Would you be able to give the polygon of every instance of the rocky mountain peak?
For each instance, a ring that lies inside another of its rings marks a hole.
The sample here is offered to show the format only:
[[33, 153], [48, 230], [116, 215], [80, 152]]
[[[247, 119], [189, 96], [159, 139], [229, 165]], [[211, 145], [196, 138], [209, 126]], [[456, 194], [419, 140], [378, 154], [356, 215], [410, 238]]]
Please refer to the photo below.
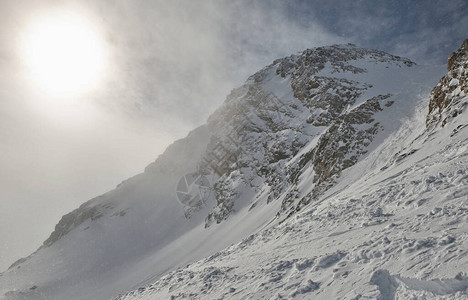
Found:
[[405, 58], [388, 54], [382, 51], [360, 48], [352, 43], [343, 45], [335, 45], [324, 47], [319, 47], [311, 49], [307, 49], [298, 54], [287, 57], [283, 59], [276, 60], [273, 64], [279, 63], [276, 72], [283, 77], [289, 74], [294, 74], [295, 78], [305, 73], [308, 75], [312, 75], [325, 68], [328, 63], [332, 73], [346, 72], [359, 73], [367, 72], [365, 69], [356, 66], [349, 62], [366, 58], [370, 61], [377, 63], [385, 63], [404, 64], [408, 66], [414, 65], [415, 63]]
[[[388, 111], [395, 100], [391, 98], [396, 87], [400, 88], [400, 84], [393, 84], [394, 78], [404, 78], [403, 74], [416, 64], [409, 60], [380, 51], [360, 48], [352, 44], [307, 49], [301, 52], [275, 61], [250, 77], [244, 85], [232, 91], [223, 105], [207, 120], [212, 137], [201, 165], [205, 173], [211, 168], [220, 176], [214, 183], [216, 198], [216, 206], [206, 219], [206, 225], [223, 221], [233, 212], [245, 205], [257, 206], [265, 196], [270, 201], [281, 199], [281, 210], [278, 215], [291, 215], [333, 184], [333, 178], [357, 162], [360, 156], [365, 155], [376, 134], [385, 129], [375, 116], [384, 110]], [[256, 196], [253, 202], [241, 204], [242, 195], [249, 187]], [[314, 188], [309, 193], [297, 193], [302, 181], [309, 181]], [[304, 170], [310, 167], [314, 171], [307, 176], [303, 176]], [[221, 156], [215, 153], [221, 149], [225, 154]]]
[[449, 56], [447, 66], [447, 73], [440, 81], [436, 87], [432, 90], [429, 105], [429, 113], [426, 120], [426, 127], [431, 128], [438, 126], [436, 125], [444, 126], [448, 120], [459, 115], [466, 105], [466, 99], [465, 97], [468, 93], [468, 39], [466, 39], [458, 50], [454, 52]]

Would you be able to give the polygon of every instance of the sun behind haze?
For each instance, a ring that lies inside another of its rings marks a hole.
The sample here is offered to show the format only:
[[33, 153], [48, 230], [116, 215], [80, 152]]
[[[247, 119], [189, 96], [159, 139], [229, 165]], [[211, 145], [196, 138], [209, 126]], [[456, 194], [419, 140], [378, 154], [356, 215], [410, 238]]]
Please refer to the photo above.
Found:
[[31, 21], [26, 29], [22, 38], [20, 48], [21, 56], [27, 71], [35, 86], [46, 92], [51, 96], [76, 96], [96, 88], [102, 79], [106, 63], [106, 51], [104, 41], [96, 27], [84, 17], [70, 12], [57, 10], [40, 15]]

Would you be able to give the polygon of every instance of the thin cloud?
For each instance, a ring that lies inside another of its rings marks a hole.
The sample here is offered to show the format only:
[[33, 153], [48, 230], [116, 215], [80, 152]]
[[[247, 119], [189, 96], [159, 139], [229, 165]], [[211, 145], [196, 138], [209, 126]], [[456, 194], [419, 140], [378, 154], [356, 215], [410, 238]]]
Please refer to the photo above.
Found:
[[114, 67], [116, 76], [110, 84], [111, 89], [120, 96], [117, 102], [136, 112], [159, 118], [174, 117], [173, 121], [186, 124], [185, 129], [201, 124], [216, 107], [223, 101], [225, 96], [233, 87], [242, 83], [245, 78], [274, 59], [303, 49], [343, 41], [325, 30], [318, 24], [310, 24], [307, 28], [299, 26], [285, 14], [285, 6], [280, 2], [259, 2], [249, 1], [233, 2], [223, 1], [183, 2], [152, 1], [145, 2], [116, 2], [108, 8], [103, 22], [110, 42], [118, 59]]

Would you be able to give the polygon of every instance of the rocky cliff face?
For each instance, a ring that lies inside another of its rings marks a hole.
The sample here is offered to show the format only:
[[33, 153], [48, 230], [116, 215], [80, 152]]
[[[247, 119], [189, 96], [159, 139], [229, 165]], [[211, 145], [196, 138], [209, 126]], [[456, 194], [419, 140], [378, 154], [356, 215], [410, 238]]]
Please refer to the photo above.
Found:
[[[359, 48], [351, 44], [310, 49], [276, 61], [250, 77], [246, 84], [230, 93], [224, 105], [207, 121], [213, 133], [202, 167], [205, 171], [213, 167], [220, 177], [213, 185], [216, 191], [216, 206], [206, 219], [206, 226], [210, 226], [214, 221], [218, 223], [225, 219], [234, 211], [247, 204], [255, 207], [257, 200], [266, 195], [268, 201], [280, 198], [282, 202], [278, 217], [291, 215], [333, 184], [333, 178], [339, 175], [341, 171], [355, 164], [361, 155], [366, 154], [375, 134], [384, 128], [373, 115], [387, 109], [393, 104], [391, 89], [374, 88], [372, 78], [375, 66], [392, 70], [402, 71], [415, 66], [410, 60], [379, 51]], [[313, 188], [309, 193], [298, 193], [298, 185], [304, 168], [313, 168], [314, 173], [307, 180]], [[255, 200], [245, 203], [242, 199], [247, 187], [255, 194]], [[226, 153], [221, 161], [212, 155], [221, 144]], [[391, 71], [387, 80], [391, 81]]]
[[457, 116], [465, 109], [467, 105], [465, 96], [468, 95], [468, 39], [466, 39], [458, 50], [451, 54], [448, 59], [447, 68], [447, 73], [440, 81], [436, 87], [432, 90], [429, 106], [429, 113], [427, 117], [426, 125], [429, 129], [438, 126], [444, 126], [448, 120]]

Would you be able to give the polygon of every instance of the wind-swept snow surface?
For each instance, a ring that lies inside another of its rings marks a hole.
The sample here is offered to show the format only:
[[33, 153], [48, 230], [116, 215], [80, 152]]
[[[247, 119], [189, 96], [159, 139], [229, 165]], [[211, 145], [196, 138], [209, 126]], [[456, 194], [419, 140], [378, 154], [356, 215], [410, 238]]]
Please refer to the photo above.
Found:
[[173, 145], [141, 174], [124, 182], [116, 189], [85, 204], [61, 220], [53, 234], [36, 253], [14, 265], [0, 276], [0, 295], [5, 299], [185, 299], [412, 299], [465, 299], [468, 286], [467, 230], [468, 212], [468, 137], [466, 105], [468, 98], [459, 91], [441, 114], [455, 106], [457, 115], [425, 128], [430, 94], [443, 72], [440, 67], [419, 66], [406, 59], [352, 45], [336, 45], [311, 49], [276, 61], [249, 78], [244, 85], [232, 91], [223, 105], [209, 119], [207, 123]]
[[[423, 134], [416, 141], [408, 137], [406, 129], [396, 133], [386, 141], [393, 143], [395, 139], [403, 142], [400, 154], [381, 171], [382, 164], [375, 168], [369, 169], [380, 157], [389, 145], [383, 144], [364, 160], [348, 170], [337, 184], [315, 202], [311, 203], [300, 212], [283, 223], [248, 237], [241, 242], [205, 259], [171, 273], [152, 284], [117, 299], [169, 299], [172, 295], [177, 299], [436, 299], [468, 299], [468, 235], [467, 231], [468, 209], [468, 131], [454, 131], [461, 124], [467, 124], [466, 115], [429, 137]], [[406, 125], [417, 127], [424, 122], [425, 111]]]

